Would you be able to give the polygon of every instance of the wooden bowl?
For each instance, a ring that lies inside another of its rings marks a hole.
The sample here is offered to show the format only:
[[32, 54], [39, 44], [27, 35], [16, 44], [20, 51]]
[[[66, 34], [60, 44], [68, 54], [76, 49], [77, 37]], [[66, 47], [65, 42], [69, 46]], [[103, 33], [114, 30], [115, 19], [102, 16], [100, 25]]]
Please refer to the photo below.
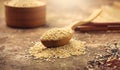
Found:
[[15, 27], [16, 29], [16, 27], [21, 28], [31, 28], [38, 27], [45, 24], [46, 22], [46, 4], [41, 6], [33, 7], [16, 7], [8, 6], [5, 2], [5, 11], [6, 21], [7, 25], [11, 27]]

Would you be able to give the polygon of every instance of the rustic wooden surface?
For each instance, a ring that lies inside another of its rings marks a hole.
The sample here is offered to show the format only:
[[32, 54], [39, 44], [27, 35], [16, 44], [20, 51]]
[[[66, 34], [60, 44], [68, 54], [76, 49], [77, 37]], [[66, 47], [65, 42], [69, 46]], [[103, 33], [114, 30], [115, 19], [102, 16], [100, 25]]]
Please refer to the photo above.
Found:
[[86, 33], [79, 32], [75, 32], [74, 37], [75, 38], [84, 41], [88, 42], [87, 43], [89, 53], [84, 54], [86, 55], [77, 56], [73, 56], [68, 58], [62, 59], [51, 59], [51, 61], [37, 60], [34, 59], [30, 56], [29, 55], [27, 50], [34, 45], [34, 42], [39, 41], [41, 35], [46, 31], [51, 28], [56, 27], [62, 27], [67, 25], [74, 21], [83, 19], [84, 18], [90, 14], [94, 9], [99, 7], [104, 4], [111, 4], [111, 3], [116, 0], [51, 0], [45, 1], [47, 4], [47, 24], [44, 26], [38, 28], [32, 29], [18, 29], [7, 27], [5, 22], [4, 13], [3, 3], [1, 3], [5, 0], [0, 0], [0, 70], [83, 70], [84, 66], [86, 65], [87, 61], [93, 58], [96, 52], [97, 53], [104, 53], [104, 50], [102, 46], [108, 42], [113, 41], [120, 42], [120, 33], [118, 32], [84, 32]]

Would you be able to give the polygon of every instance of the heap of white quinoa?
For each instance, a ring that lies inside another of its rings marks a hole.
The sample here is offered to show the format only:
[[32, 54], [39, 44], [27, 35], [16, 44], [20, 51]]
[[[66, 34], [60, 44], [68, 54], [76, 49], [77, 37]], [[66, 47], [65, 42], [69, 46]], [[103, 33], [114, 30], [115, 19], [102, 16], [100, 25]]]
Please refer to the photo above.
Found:
[[36, 42], [36, 44], [32, 47], [29, 49], [29, 53], [36, 58], [44, 59], [55, 58], [65, 58], [69, 57], [73, 55], [80, 55], [85, 53], [85, 43], [78, 40], [72, 39], [71, 40], [67, 45], [66, 43], [66, 45], [54, 48], [47, 48], [40, 42]]
[[42, 2], [38, 0], [13, 0], [9, 1], [5, 3], [7, 6], [18, 7], [35, 7], [44, 5], [45, 3]]
[[52, 40], [59, 40], [63, 39], [72, 35], [72, 31], [69, 30], [71, 29], [61, 28], [54, 28], [52, 29], [51, 29], [46, 32], [42, 35], [41, 40], [49, 40], [47, 41]]

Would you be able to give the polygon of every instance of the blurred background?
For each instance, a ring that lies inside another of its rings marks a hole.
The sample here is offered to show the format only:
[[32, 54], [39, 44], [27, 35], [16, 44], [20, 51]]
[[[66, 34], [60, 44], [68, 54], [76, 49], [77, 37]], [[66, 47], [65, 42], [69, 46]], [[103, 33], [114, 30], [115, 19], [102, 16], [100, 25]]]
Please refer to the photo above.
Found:
[[[83, 19], [85, 17], [89, 15], [87, 14], [89, 14], [95, 9], [101, 6], [102, 5], [107, 4], [111, 4], [115, 1], [120, 1], [120, 0], [39, 0], [44, 2], [47, 3], [47, 19], [48, 23], [53, 23], [51, 22], [62, 24], [60, 25], [64, 24], [63, 25], [71, 22], [77, 20]], [[8, 0], [0, 0], [0, 18], [4, 18], [4, 2]], [[63, 22], [65, 23], [63, 23], [60, 22], [63, 20], [65, 21]], [[53, 26], [55, 26], [54, 23]], [[55, 20], [58, 19], [60, 20]]]

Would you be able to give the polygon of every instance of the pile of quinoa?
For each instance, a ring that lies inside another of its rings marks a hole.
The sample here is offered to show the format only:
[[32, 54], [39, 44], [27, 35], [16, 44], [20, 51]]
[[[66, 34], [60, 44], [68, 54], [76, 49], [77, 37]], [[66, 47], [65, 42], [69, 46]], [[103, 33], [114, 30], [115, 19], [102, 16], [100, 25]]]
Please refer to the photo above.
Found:
[[36, 42], [34, 46], [29, 49], [29, 53], [36, 58], [44, 59], [53, 58], [65, 58], [75, 55], [81, 55], [85, 53], [85, 42], [79, 41], [80, 40], [71, 39], [69, 43], [63, 46], [61, 46], [54, 48], [47, 48], [40, 42]]

